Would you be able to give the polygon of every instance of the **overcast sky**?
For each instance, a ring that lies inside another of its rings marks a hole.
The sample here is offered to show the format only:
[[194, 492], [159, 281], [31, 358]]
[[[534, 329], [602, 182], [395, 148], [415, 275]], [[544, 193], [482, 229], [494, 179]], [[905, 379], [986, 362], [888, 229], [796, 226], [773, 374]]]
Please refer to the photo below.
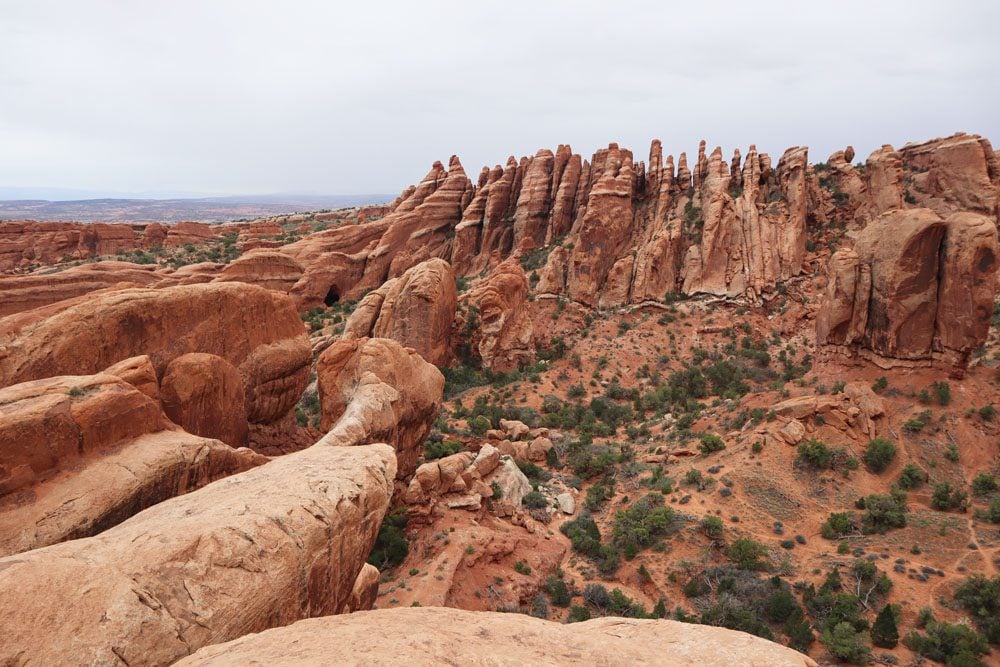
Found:
[[597, 148], [615, 140], [645, 159], [651, 138], [663, 139], [665, 153], [694, 152], [701, 137], [730, 153], [751, 143], [775, 155], [791, 145], [806, 144], [814, 161], [850, 143], [862, 158], [881, 143], [901, 144], [965, 130], [1000, 140], [1000, 1], [888, 1], [630, 2], [532, 1], [478, 2], [360, 2], [164, 0], [156, 1], [3, 0], [0, 4], [0, 186], [48, 186], [111, 192], [274, 193], [394, 193], [423, 177], [432, 162], [458, 153], [471, 177], [483, 166], [565, 142], [588, 157]]

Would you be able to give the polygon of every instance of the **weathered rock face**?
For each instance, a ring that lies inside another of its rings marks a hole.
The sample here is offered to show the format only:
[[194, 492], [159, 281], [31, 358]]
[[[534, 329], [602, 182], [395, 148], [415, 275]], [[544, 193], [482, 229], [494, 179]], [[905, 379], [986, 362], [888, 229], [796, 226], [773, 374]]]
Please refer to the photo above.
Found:
[[288, 294], [299, 279], [303, 276], [304, 269], [294, 258], [277, 250], [259, 249], [250, 251], [224, 267], [219, 277], [215, 278], [216, 282], [236, 281], [256, 285]]
[[180, 431], [166, 419], [156, 401], [119, 378], [110, 372], [91, 376], [62, 376], [20, 384], [0, 390], [0, 554], [6, 555], [97, 533], [160, 501], [200, 487], [216, 479], [254, 467], [266, 459], [245, 449], [235, 450], [219, 441], [202, 438]]
[[167, 232], [164, 245], [169, 248], [181, 246], [188, 244], [199, 244], [216, 238], [221, 230], [221, 227], [202, 223], [185, 221], [170, 226]]
[[37, 308], [82, 295], [94, 291], [118, 286], [125, 287], [148, 286], [162, 280], [163, 276], [155, 271], [152, 266], [113, 261], [78, 265], [56, 273], [22, 275], [0, 278], [0, 291], [3, 295], [0, 305], [0, 317]]
[[[763, 665], [787, 667], [815, 667], [815, 661], [793, 650], [743, 632], [666, 620], [645, 620], [608, 617], [565, 625], [521, 615], [439, 608], [380, 610], [304, 621], [201, 650], [177, 664], [186, 667], [201, 665], [242, 665], [252, 661], [298, 665], [321, 663], [340, 647], [351, 646], [351, 653], [337, 653], [339, 662], [355, 665], [393, 663], [404, 655], [408, 662], [423, 664], [491, 664], [501, 655], [504, 663], [542, 665], [632, 665], [649, 663], [652, 655], [659, 663], [679, 666], [726, 665]], [[370, 641], [372, 633], [378, 633], [378, 642]]]
[[56, 375], [94, 373], [132, 356], [147, 355], [161, 378], [172, 360], [190, 351], [217, 355], [237, 369], [242, 380], [246, 417], [251, 424], [270, 424], [284, 417], [294, 407], [308, 380], [311, 350], [300, 318], [290, 298], [257, 286], [233, 283], [150, 289], [130, 289], [94, 294], [0, 320], [0, 386]]
[[461, 297], [462, 308], [460, 316], [456, 322], [455, 340], [461, 339], [470, 351], [478, 356], [484, 367], [497, 371], [508, 371], [534, 362], [535, 356], [533, 324], [527, 308], [529, 285], [523, 270], [517, 260], [512, 258], [507, 260], [495, 267], [484, 281]]
[[438, 412], [443, 394], [444, 378], [437, 368], [423, 360], [415, 351], [403, 347], [391, 339], [362, 339], [336, 341], [321, 354], [317, 362], [318, 387], [322, 413], [321, 429], [329, 431], [319, 444], [353, 445], [385, 441], [396, 449], [398, 478], [405, 479], [414, 473], [422, 450], [422, 445]]
[[840, 249], [831, 257], [827, 293], [817, 319], [817, 342], [851, 354], [860, 354], [881, 363], [941, 360], [959, 373], [965, 368], [970, 353], [985, 340], [997, 288], [995, 279], [997, 248], [996, 229], [990, 219], [970, 213], [956, 214], [945, 221], [928, 208], [892, 211], [860, 232], [854, 250]]
[[235, 447], [244, 446], [247, 440], [248, 430], [243, 383], [238, 369], [220, 356], [204, 353], [188, 353], [173, 359], [166, 368], [160, 387], [160, 396], [164, 411], [173, 421], [190, 433], [221, 440]]
[[102, 255], [113, 255], [120, 250], [147, 249], [163, 243], [160, 233], [164, 225], [155, 224], [149, 225], [61, 222], [12, 221], [0, 223], [0, 273], [37, 264], [52, 264], [64, 259], [86, 259]]
[[906, 179], [908, 192], [920, 205], [931, 208], [944, 217], [954, 211], [967, 211], [981, 214], [997, 219], [1000, 202], [1000, 166], [997, 162], [990, 141], [978, 136], [959, 133], [949, 137], [918, 143], [907, 144], [900, 149], [899, 153], [908, 170]]
[[457, 157], [452, 156], [447, 172], [438, 161], [418, 186], [394, 203], [392, 212], [377, 221], [344, 227], [320, 233], [281, 249], [306, 267], [305, 273], [292, 290], [301, 308], [306, 309], [325, 303], [329, 305], [341, 299], [356, 299], [425, 260], [437, 257], [447, 259], [451, 254], [451, 238], [465, 208], [471, 201], [473, 189]]
[[199, 648], [309, 617], [339, 613], [346, 608], [390, 500], [396, 460], [390, 447], [375, 445], [363, 447], [315, 446], [214, 483], [187, 495], [167, 500], [94, 537], [72, 541], [0, 559], [0, 621], [4, 628], [4, 641], [0, 645], [0, 662], [168, 665]]
[[371, 337], [392, 339], [407, 347], [413, 348], [427, 361], [438, 366], [447, 365], [451, 357], [450, 342], [452, 322], [455, 316], [457, 297], [454, 271], [446, 261], [432, 258], [411, 268], [398, 278], [392, 279], [363, 298], [346, 323], [343, 337], [348, 339]]

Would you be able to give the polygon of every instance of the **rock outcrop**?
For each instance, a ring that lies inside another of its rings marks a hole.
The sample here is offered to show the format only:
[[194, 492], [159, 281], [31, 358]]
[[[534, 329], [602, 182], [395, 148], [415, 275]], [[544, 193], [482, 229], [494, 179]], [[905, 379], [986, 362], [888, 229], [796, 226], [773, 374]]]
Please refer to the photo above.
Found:
[[393, 340], [360, 338], [335, 342], [322, 353], [317, 361], [318, 390], [321, 407], [321, 428], [328, 433], [318, 444], [353, 445], [384, 441], [395, 449], [398, 461], [397, 469], [400, 480], [409, 478], [416, 469], [424, 441], [438, 413], [443, 394], [444, 378], [438, 369], [425, 361], [412, 349], [403, 347]]
[[225, 266], [218, 277], [213, 280], [217, 282], [234, 281], [256, 285], [288, 294], [302, 276], [304, 269], [296, 260], [287, 254], [273, 249], [251, 250]]
[[953, 214], [946, 221], [928, 208], [892, 211], [862, 230], [853, 249], [841, 248], [830, 259], [828, 288], [817, 320], [817, 343], [843, 353], [864, 356], [884, 366], [930, 361], [940, 361], [957, 374], [962, 374], [972, 351], [985, 341], [997, 289], [996, 278], [998, 245], [994, 223], [988, 218], [972, 213]]
[[267, 459], [246, 449], [234, 449], [221, 442], [192, 435], [179, 430], [163, 414], [157, 401], [110, 372], [89, 376], [54, 377], [0, 389], [0, 555], [6, 555], [95, 534], [163, 500], [198, 488], [212, 481], [263, 463]]
[[1, 663], [168, 665], [202, 647], [309, 617], [340, 613], [346, 608], [388, 506], [395, 475], [395, 453], [383, 444], [363, 447], [314, 446], [159, 504], [94, 537], [72, 541], [0, 559], [0, 621], [5, 631], [0, 653]]
[[[541, 665], [637, 665], [654, 661], [675, 666], [748, 665], [783, 667], [815, 667], [815, 661], [793, 650], [743, 632], [666, 620], [644, 620], [609, 617], [565, 625], [523, 615], [441, 608], [406, 609], [372, 611], [305, 621], [204, 649], [177, 664], [181, 667], [243, 665], [253, 661], [301, 665], [323, 663], [335, 652], [340, 663], [355, 665], [389, 664], [405, 656], [405, 661], [420, 664], [495, 664], [499, 655], [503, 663]], [[379, 641], [370, 641], [376, 632]]]
[[388, 280], [379, 288], [368, 293], [359, 303], [345, 325], [343, 337], [347, 339], [374, 337], [391, 339], [416, 350], [426, 361], [438, 366], [447, 365], [451, 356], [450, 341], [452, 322], [455, 315], [457, 300], [455, 274], [450, 265], [442, 259], [430, 259], [410, 268], [400, 277]]
[[[291, 411], [308, 382], [311, 349], [300, 318], [290, 298], [257, 286], [234, 283], [224, 283], [153, 289], [127, 289], [93, 294], [0, 319], [0, 386], [57, 375], [96, 373], [126, 358], [147, 354], [159, 378], [164, 376], [170, 363], [182, 354], [198, 352], [216, 355], [238, 370], [241, 380], [246, 419], [251, 425], [276, 423]], [[213, 414], [230, 406], [210, 406]], [[195, 409], [206, 408], [196, 401], [188, 404]], [[202, 420], [194, 414], [189, 424]]]
[[176, 423], [190, 433], [221, 440], [235, 447], [243, 446], [247, 443], [248, 429], [243, 382], [239, 370], [222, 357], [205, 353], [188, 353], [175, 358], [167, 365], [160, 386], [160, 397], [165, 413]]
[[52, 264], [60, 261], [87, 259], [101, 255], [113, 255], [121, 250], [148, 249], [161, 244], [165, 234], [165, 226], [160, 224], [141, 225], [65, 222], [8, 221], [0, 223], [0, 272], [22, 269], [41, 264]]
[[512, 258], [497, 265], [481, 283], [462, 296], [460, 316], [456, 321], [455, 339], [462, 341], [468, 350], [479, 359], [484, 367], [496, 371], [509, 371], [535, 361], [534, 329], [527, 305], [529, 283], [519, 263]]

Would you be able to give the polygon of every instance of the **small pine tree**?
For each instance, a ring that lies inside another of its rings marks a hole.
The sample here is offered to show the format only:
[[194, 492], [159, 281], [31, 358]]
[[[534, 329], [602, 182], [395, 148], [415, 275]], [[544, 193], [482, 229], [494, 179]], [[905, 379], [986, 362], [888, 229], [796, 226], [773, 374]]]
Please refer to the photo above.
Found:
[[893, 648], [898, 644], [899, 636], [896, 620], [896, 610], [893, 605], [886, 604], [878, 614], [872, 627], [871, 637], [874, 645], [883, 648]]

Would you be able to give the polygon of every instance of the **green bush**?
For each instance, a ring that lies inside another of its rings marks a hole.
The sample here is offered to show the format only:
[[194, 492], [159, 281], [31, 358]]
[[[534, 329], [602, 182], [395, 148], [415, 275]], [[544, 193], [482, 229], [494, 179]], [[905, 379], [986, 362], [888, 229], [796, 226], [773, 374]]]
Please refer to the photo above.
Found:
[[619, 557], [617, 551], [609, 545], [602, 544], [599, 528], [589, 513], [583, 512], [579, 517], [563, 524], [559, 529], [570, 539], [572, 548], [576, 551], [590, 558], [595, 563], [602, 574], [609, 575], [614, 573], [619, 565]]
[[474, 434], [481, 437], [485, 435], [486, 431], [492, 428], [492, 423], [485, 415], [478, 415], [469, 422], [469, 428]]
[[368, 562], [381, 570], [387, 567], [395, 567], [404, 561], [409, 552], [409, 543], [404, 532], [409, 520], [404, 510], [398, 510], [386, 515], [379, 530], [376, 541], [368, 557]]
[[888, 495], [880, 495], [872, 494], [858, 501], [858, 507], [865, 510], [862, 519], [862, 532], [866, 534], [879, 533], [884, 533], [893, 528], [906, 527], [906, 498], [904, 492], [896, 490]]
[[767, 565], [762, 559], [767, 553], [767, 549], [765, 545], [751, 538], [739, 538], [732, 543], [726, 551], [726, 555], [742, 569], [749, 570], [758, 570], [765, 569]]
[[973, 479], [972, 486], [973, 495], [978, 496], [984, 496], [996, 491], [998, 487], [994, 475], [985, 472], [981, 472]]
[[986, 510], [978, 511], [976, 513], [976, 518], [992, 523], [1000, 523], [1000, 496], [992, 498]]
[[988, 579], [979, 573], [971, 576], [956, 589], [955, 598], [962, 608], [969, 612], [974, 622], [990, 643], [995, 644], [1000, 644], [1000, 574]]
[[425, 444], [425, 450], [424, 455], [425, 459], [430, 460], [438, 459], [452, 455], [462, 450], [462, 443], [452, 440], [442, 440], [438, 441], [428, 440]]
[[949, 384], [944, 381], [937, 381], [932, 384], [931, 388], [937, 399], [939, 405], [946, 406], [951, 402], [951, 392]]
[[719, 517], [713, 516], [706, 516], [702, 519], [701, 524], [702, 528], [707, 536], [713, 539], [718, 539], [722, 537], [723, 531], [723, 522]]
[[811, 439], [800, 444], [797, 449], [798, 455], [798, 459], [810, 467], [817, 469], [829, 469], [833, 459], [833, 455], [830, 449], [821, 441], [817, 439]]
[[534, 490], [522, 496], [522, 505], [530, 509], [539, 509], [547, 507], [549, 503], [545, 496], [540, 491]]
[[932, 621], [927, 624], [924, 635], [912, 630], [904, 639], [904, 644], [913, 651], [929, 659], [949, 665], [974, 665], [978, 663], [976, 656], [984, 655], [990, 650], [986, 639], [967, 626], [936, 621]]
[[663, 495], [650, 493], [638, 500], [630, 507], [616, 513], [612, 529], [612, 544], [624, 552], [626, 558], [631, 559], [641, 550], [650, 546], [657, 539], [667, 533], [674, 519], [673, 509], [664, 506]]
[[854, 516], [850, 513], [831, 513], [828, 518], [821, 526], [821, 535], [825, 538], [830, 540], [839, 539], [845, 536], [857, 533], [859, 529]]
[[943, 482], [935, 485], [931, 500], [931, 508], [938, 510], [945, 511], [957, 509], [964, 511], [967, 503], [967, 494], [954, 488], [950, 482]]
[[871, 658], [871, 651], [867, 644], [867, 634], [859, 631], [849, 622], [841, 622], [830, 628], [823, 630], [820, 636], [820, 640], [831, 654], [839, 660], [854, 664], [867, 664]]
[[863, 456], [863, 460], [869, 470], [875, 473], [880, 473], [884, 471], [896, 456], [896, 446], [891, 442], [881, 438], [876, 438], [869, 443]]
[[532, 568], [523, 560], [517, 560], [514, 565], [514, 570], [520, 574], [527, 576], [531, 574]]
[[590, 620], [591, 614], [587, 607], [579, 605], [574, 605], [570, 610], [567, 619], [567, 623], [580, 622]]
[[881, 648], [893, 648], [898, 644], [899, 636], [897, 625], [897, 618], [899, 611], [899, 607], [895, 605], [885, 604], [877, 616], [872, 627], [871, 635], [873, 644]]
[[724, 450], [726, 446], [723, 440], [718, 435], [712, 434], [706, 434], [701, 437], [699, 448], [702, 454], [707, 456], [708, 455], [715, 452]]
[[568, 607], [571, 601], [572, 597], [569, 587], [563, 579], [555, 575], [550, 575], [546, 580], [543, 588], [550, 597], [552, 604], [559, 607]]
[[908, 490], [917, 488], [923, 485], [927, 481], [928, 477], [927, 473], [918, 466], [912, 463], [908, 463], [904, 467], [901, 472], [898, 482], [898, 486], [904, 489]]

